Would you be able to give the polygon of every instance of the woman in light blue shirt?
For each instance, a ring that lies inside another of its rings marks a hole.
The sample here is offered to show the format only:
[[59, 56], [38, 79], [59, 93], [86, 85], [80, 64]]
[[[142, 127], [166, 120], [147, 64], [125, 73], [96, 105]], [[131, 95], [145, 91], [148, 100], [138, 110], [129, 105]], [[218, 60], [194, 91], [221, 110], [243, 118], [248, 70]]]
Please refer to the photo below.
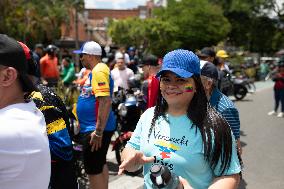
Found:
[[237, 188], [240, 177], [241, 169], [237, 153], [235, 141], [234, 137], [227, 122], [210, 106], [206, 97], [205, 92], [200, 79], [200, 65], [198, 57], [193, 53], [186, 50], [178, 49], [165, 55], [161, 69], [157, 75], [160, 79], [160, 86], [158, 98], [156, 106], [147, 110], [141, 117], [133, 134], [122, 155], [123, 161], [119, 168], [119, 175], [125, 170], [130, 171], [135, 171], [139, 166], [144, 165], [144, 188], [152, 188], [150, 176], [150, 169], [152, 164], [160, 164], [166, 166], [177, 175], [183, 177], [182, 182], [185, 189], [212, 189], [216, 188], [232, 189]]

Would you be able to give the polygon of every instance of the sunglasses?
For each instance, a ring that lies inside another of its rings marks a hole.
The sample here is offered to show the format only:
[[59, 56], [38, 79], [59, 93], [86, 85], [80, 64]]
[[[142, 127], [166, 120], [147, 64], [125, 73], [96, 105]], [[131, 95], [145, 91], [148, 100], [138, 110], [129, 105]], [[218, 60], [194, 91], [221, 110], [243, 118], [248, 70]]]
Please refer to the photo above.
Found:
[[79, 55], [80, 59], [84, 56], [82, 55], [89, 55], [85, 53], [82, 53]]

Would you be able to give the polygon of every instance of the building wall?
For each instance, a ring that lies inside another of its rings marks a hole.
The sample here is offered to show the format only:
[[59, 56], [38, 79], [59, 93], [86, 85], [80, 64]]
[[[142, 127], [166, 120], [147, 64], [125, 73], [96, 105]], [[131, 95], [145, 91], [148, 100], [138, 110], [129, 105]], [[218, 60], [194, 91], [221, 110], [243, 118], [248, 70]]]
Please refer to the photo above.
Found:
[[[153, 5], [148, 3], [146, 6], [139, 6], [133, 9], [120, 10], [106, 9], [85, 9], [84, 13], [78, 13], [78, 39], [80, 42], [88, 40], [94, 40], [100, 43], [101, 45], [105, 45], [109, 43], [109, 39], [108, 39], [106, 31], [106, 24], [109, 19], [115, 19], [119, 20], [134, 17], [138, 17], [144, 19], [150, 16], [151, 10], [153, 7]], [[69, 41], [67, 42], [75, 41], [75, 10], [70, 12], [70, 24], [62, 24], [61, 29], [61, 41]]]
[[[61, 26], [61, 40], [74, 40], [75, 38], [75, 10], [72, 10], [69, 15], [70, 23], [63, 23]], [[78, 14], [78, 35], [79, 41], [83, 41], [88, 40], [88, 37], [86, 29], [87, 21], [88, 20], [85, 20], [82, 14]]]
[[102, 20], [107, 17], [107, 18], [118, 19], [123, 19], [131, 17], [139, 17], [139, 9], [121, 10], [102, 9], [86, 9], [87, 12], [88, 10], [88, 19]]

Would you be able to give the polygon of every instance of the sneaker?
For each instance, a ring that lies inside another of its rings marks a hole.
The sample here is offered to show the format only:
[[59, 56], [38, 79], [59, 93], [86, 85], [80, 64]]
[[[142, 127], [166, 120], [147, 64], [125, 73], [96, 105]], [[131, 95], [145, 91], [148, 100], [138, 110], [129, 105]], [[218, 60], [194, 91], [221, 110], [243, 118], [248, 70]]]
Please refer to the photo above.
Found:
[[276, 115], [276, 112], [274, 110], [269, 112], [268, 113], [269, 116], [274, 115]]
[[281, 117], [280, 118], [284, 117], [284, 112], [279, 112], [281, 113], [278, 113], [277, 117]]

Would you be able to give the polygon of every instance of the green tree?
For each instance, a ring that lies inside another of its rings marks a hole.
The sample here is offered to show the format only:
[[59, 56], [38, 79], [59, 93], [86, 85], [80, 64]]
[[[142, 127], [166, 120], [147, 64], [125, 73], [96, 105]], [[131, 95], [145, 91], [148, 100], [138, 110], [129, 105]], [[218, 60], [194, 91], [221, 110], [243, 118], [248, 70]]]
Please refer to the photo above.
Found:
[[118, 21], [112, 21], [109, 27], [109, 33], [115, 43], [119, 45], [134, 45], [138, 46], [142, 45], [147, 51], [158, 55], [162, 55], [170, 50], [177, 48], [182, 48], [194, 50], [206, 46], [216, 45], [219, 41], [224, 39], [230, 30], [230, 25], [227, 19], [222, 15], [222, 9], [218, 6], [211, 4], [206, 0], [183, 0], [178, 2], [173, 0], [169, 0], [167, 8], [160, 8], [154, 11], [154, 17], [149, 19], [142, 20], [137, 18]]
[[51, 43], [60, 38], [60, 27], [63, 22], [69, 23], [69, 15], [70, 11], [75, 8], [84, 6], [84, 0], [49, 0], [45, 1], [39, 0], [0, 0], [0, 33], [5, 33], [17, 39], [26, 42], [29, 46], [39, 41], [45, 43]]
[[222, 9], [218, 6], [208, 2], [208, 0], [180, 0], [182, 1], [169, 0], [167, 8], [162, 8], [155, 12], [158, 18], [160, 18], [165, 21], [168, 21], [169, 23], [177, 28], [177, 34], [176, 39], [181, 42], [181, 47], [183, 48], [195, 50], [201, 48], [205, 46], [209, 46], [216, 45], [217, 43], [225, 38], [230, 30], [230, 24], [226, 18], [223, 15]]
[[265, 16], [262, 16], [254, 18], [250, 32], [251, 33], [250, 40], [250, 50], [254, 52], [258, 52], [262, 54], [275, 52], [278, 49], [274, 49], [272, 45], [272, 42], [276, 33], [276, 24], [275, 20], [273, 20]]
[[111, 36], [114, 43], [120, 46], [124, 46], [133, 45], [137, 47], [143, 46], [145, 53], [152, 53], [158, 56], [162, 56], [168, 51], [177, 48], [180, 43], [174, 40], [174, 35], [176, 32], [176, 28], [175, 28], [167, 22], [162, 21], [159, 19], [152, 19], [154, 18], [142, 20], [138, 18], [129, 18], [129, 19], [118, 21], [111, 21], [108, 30], [110, 36]]
[[[276, 3], [276, 0], [255, 0], [251, 1], [243, 0], [209, 0], [213, 3], [222, 6], [225, 15], [228, 19], [232, 26], [232, 29], [228, 35], [228, 44], [235, 46], [242, 47], [246, 50], [263, 53], [270, 53], [281, 47], [281, 45], [284, 40], [283, 27], [281, 26], [284, 21], [283, 17], [284, 9]], [[276, 18], [271, 18], [272, 14], [276, 15]]]
[[178, 31], [177, 28], [168, 22], [162, 21], [159, 19], [155, 18], [151, 18], [146, 21], [145, 28], [145, 36], [144, 45], [148, 51], [156, 55], [161, 57], [165, 55], [168, 52], [175, 49], [180, 47], [182, 43], [175, 38]]
[[130, 44], [132, 45], [139, 46], [143, 44], [144, 27], [144, 25], [143, 21], [137, 18], [128, 18], [128, 19], [117, 21], [111, 20], [108, 27], [108, 32], [110, 36], [111, 36], [114, 43], [120, 46], [126, 46]]

